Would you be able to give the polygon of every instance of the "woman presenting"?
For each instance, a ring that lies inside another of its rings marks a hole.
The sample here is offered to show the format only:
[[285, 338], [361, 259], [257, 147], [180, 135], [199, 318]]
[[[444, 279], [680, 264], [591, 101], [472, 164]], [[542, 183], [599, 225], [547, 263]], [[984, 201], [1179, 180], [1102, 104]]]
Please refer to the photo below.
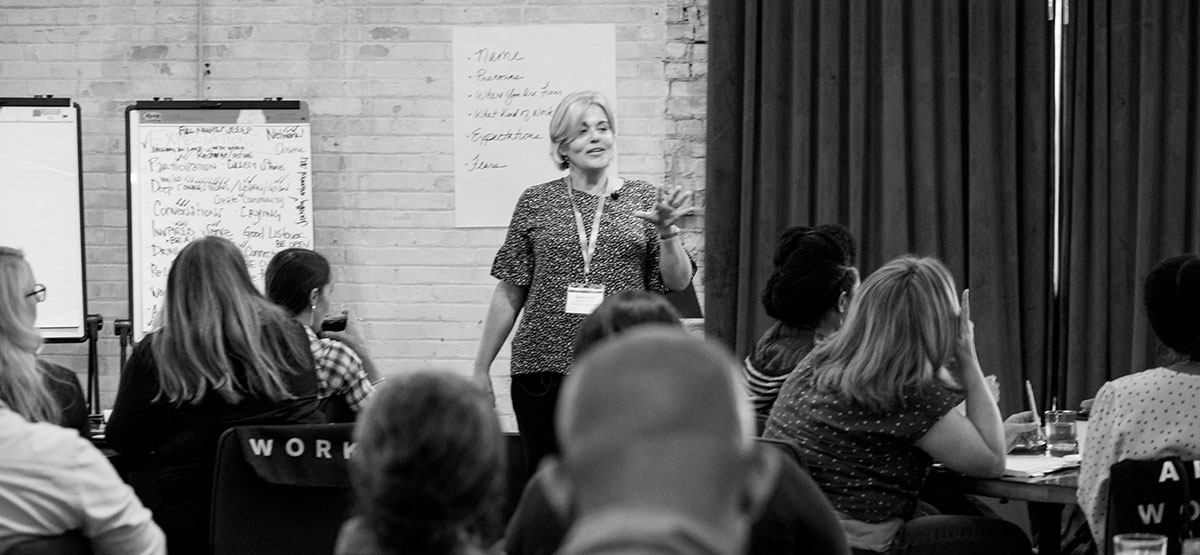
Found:
[[494, 261], [491, 274], [500, 280], [492, 297], [474, 367], [475, 377], [491, 391], [489, 368], [522, 310], [523, 315], [512, 345], [512, 400], [531, 471], [544, 454], [557, 451], [553, 420], [560, 382], [571, 366], [573, 342], [582, 319], [608, 295], [624, 290], [638, 289], [662, 292], [687, 288], [694, 270], [673, 223], [695, 210], [681, 207], [691, 196], [678, 188], [666, 195], [655, 186], [640, 180], [625, 181], [609, 171], [615, 155], [615, 124], [607, 101], [599, 92], [585, 91], [569, 94], [557, 107], [550, 123], [551, 158], [560, 169], [569, 171], [564, 177], [526, 189], [517, 202], [505, 241]]

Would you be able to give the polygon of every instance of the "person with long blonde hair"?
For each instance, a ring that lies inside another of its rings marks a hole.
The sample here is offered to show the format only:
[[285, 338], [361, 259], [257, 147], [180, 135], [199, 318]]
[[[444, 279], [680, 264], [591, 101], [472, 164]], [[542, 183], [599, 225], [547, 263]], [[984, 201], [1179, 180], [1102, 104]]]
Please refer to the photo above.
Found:
[[169, 270], [163, 309], [152, 331], [136, 345], [122, 375], [107, 434], [110, 445], [124, 456], [149, 457], [158, 501], [151, 508], [167, 535], [171, 553], [206, 552], [213, 464], [218, 436], [233, 425], [318, 423], [325, 420], [318, 410], [314, 364], [304, 329], [285, 312], [262, 296], [253, 284], [241, 253], [231, 241], [211, 236], [195, 240], [180, 251]]
[[[998, 519], [954, 515], [918, 516], [918, 495], [933, 460], [966, 475], [996, 477], [1003, 474], [1006, 448], [1001, 417], [976, 355], [968, 292], [964, 290], [960, 304], [952, 274], [936, 259], [905, 256], [892, 260], [866, 279], [853, 297], [841, 328], [805, 358], [784, 384], [766, 424], [765, 437], [788, 438], [799, 443], [815, 479], [835, 507], [854, 553], [1029, 553], [1029, 541], [1018, 527]], [[965, 415], [953, 408], [966, 398]]]
[[58, 379], [44, 374], [36, 354], [43, 340], [35, 327], [38, 303], [45, 299], [46, 288], [36, 283], [30, 266], [20, 250], [0, 246], [0, 554], [23, 542], [72, 533], [89, 543], [96, 554], [165, 554], [164, 536], [131, 489], [118, 476], [109, 462], [86, 438], [57, 424], [63, 421], [63, 404], [46, 381]]

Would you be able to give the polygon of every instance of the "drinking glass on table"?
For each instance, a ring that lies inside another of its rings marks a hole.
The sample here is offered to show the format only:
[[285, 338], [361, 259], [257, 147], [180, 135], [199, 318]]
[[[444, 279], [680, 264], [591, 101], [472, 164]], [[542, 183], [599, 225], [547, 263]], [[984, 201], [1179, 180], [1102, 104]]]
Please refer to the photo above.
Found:
[[1113, 545], [1114, 555], [1167, 555], [1167, 537], [1159, 534], [1135, 533], [1113, 535]]
[[1050, 410], [1045, 412], [1045, 419], [1047, 448], [1052, 456], [1064, 456], [1077, 452], [1077, 444], [1075, 424], [1077, 412], [1069, 410]]
[[1181, 546], [1181, 555], [1200, 555], [1200, 538], [1189, 538], [1183, 540]]

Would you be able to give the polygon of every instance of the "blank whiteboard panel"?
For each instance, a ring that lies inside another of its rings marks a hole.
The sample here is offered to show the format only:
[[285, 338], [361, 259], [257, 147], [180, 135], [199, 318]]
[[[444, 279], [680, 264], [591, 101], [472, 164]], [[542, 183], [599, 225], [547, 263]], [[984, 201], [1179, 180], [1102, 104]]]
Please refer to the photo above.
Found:
[[313, 248], [312, 210], [311, 139], [307, 107], [299, 102], [234, 102], [141, 102], [127, 111], [132, 322], [135, 340], [152, 330], [164, 299], [169, 268], [177, 253], [192, 240], [207, 235], [221, 235], [236, 244], [245, 256], [250, 274], [261, 290], [266, 265], [277, 251], [292, 247]]
[[47, 287], [47, 298], [38, 308], [37, 326], [47, 341], [81, 341], [86, 337], [85, 322], [86, 310], [82, 223], [82, 185], [80, 169], [80, 123], [78, 106], [63, 98], [60, 106], [24, 106], [6, 104], [17, 99], [7, 99], [0, 107], [0, 245], [22, 249], [37, 281]]

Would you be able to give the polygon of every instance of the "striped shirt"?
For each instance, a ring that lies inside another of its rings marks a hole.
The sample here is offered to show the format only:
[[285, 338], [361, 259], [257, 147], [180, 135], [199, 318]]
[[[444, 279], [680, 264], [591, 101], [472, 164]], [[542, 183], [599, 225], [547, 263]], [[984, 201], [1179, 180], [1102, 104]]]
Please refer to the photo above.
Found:
[[335, 395], [342, 395], [348, 406], [356, 412], [360, 409], [360, 403], [368, 397], [374, 388], [363, 366], [361, 358], [346, 344], [331, 338], [320, 338], [310, 326], [304, 326], [310, 342], [310, 346], [316, 367], [317, 387], [318, 400], [322, 400]]

